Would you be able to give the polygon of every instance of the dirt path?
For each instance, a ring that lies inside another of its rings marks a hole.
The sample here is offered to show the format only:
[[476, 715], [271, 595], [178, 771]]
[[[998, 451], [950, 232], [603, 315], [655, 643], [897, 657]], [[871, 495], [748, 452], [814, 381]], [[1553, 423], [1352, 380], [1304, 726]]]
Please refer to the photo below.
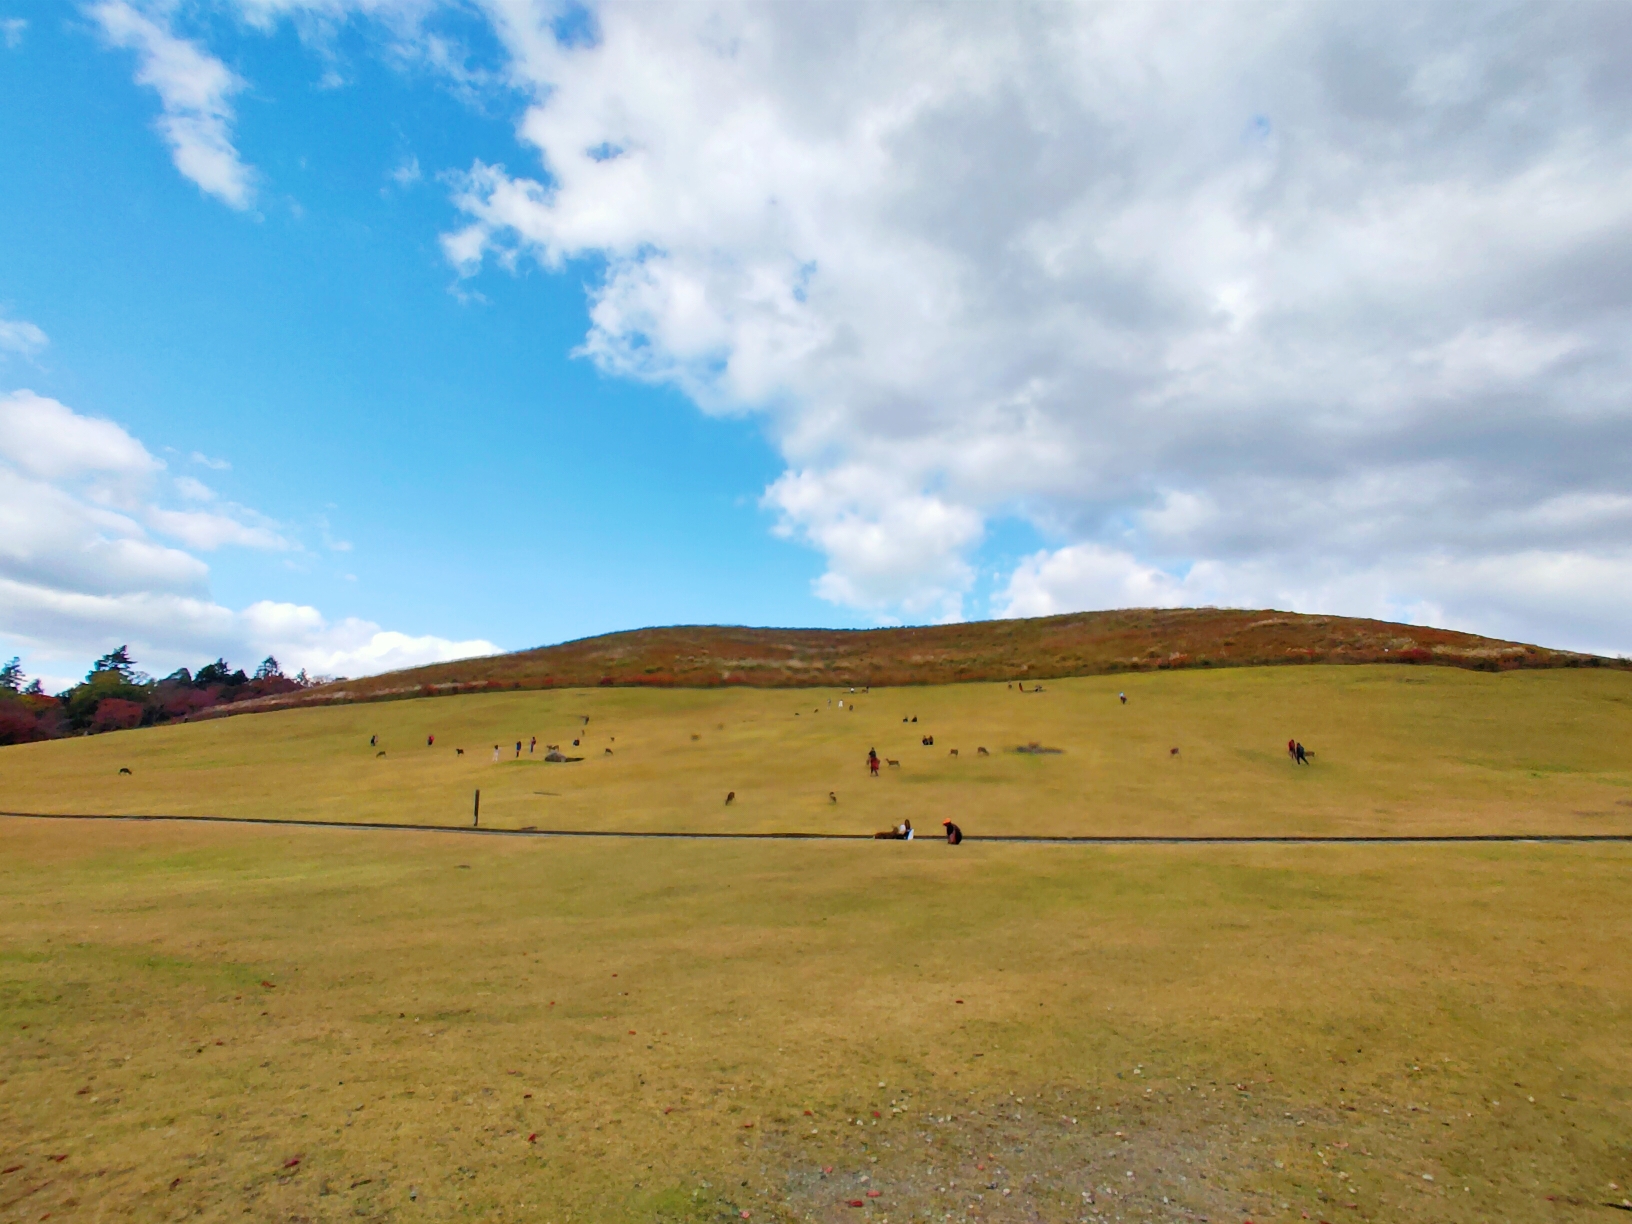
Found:
[[[442, 825], [209, 816], [0, 812], [0, 817], [29, 820], [153, 822], [447, 833], [495, 837], [742, 840], [777, 841], [876, 840], [871, 833], [648, 831], [549, 829], [504, 829]], [[1632, 843], [1632, 834], [1550, 834], [1309, 836], [1299, 835], [1205, 836], [1045, 836], [964, 834], [967, 842], [1103, 846], [1148, 845], [1415, 845], [1502, 843], [1569, 844]], [[917, 840], [926, 843], [940, 843], [942, 839], [932, 835]]]

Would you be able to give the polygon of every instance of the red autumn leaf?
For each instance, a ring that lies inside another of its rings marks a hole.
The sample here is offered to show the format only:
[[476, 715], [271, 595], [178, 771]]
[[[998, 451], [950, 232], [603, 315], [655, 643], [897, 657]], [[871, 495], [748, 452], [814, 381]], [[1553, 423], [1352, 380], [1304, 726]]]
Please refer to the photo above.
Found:
[[876, 1119], [881, 1117], [880, 1111], [872, 1111], [872, 1116]]
[[170, 1183], [169, 1188], [172, 1191], [182, 1184], [182, 1179], [178, 1176]]
[[285, 1161], [283, 1165], [285, 1169], [293, 1168], [301, 1164], [302, 1156], [295, 1156]]
[[965, 1000], [959, 999], [955, 999], [955, 1004], [963, 1004]]
[[813, 1116], [813, 1112], [808, 1109], [804, 1111], [804, 1116]]
[[269, 981], [263, 980], [259, 984], [264, 988], [270, 990], [276, 988], [274, 984]]
[[630, 1035], [636, 1035], [636, 1030], [629, 1030], [628, 1033]]
[[882, 1191], [870, 1190], [866, 1192], [868, 1198], [876, 1198], [881, 1197]]
[[529, 1134], [527, 1141], [530, 1145], [536, 1143], [537, 1137], [537, 1133], [535, 1132]]
[[831, 1174], [833, 1171], [833, 1166], [824, 1166], [822, 1170], [824, 1174]]
[[21, 1164], [17, 1164], [8, 1167], [3, 1170], [0, 1170], [0, 1175], [6, 1175], [19, 1170], [23, 1167]]
[[532, 1099], [533, 1094], [529, 1092], [530, 1093], [524, 1093], [524, 1099]]
[[743, 1124], [743, 1129], [750, 1129], [754, 1126], [754, 1122], [748, 1122]]
[[62, 1154], [60, 1155], [52, 1155], [47, 1157], [54, 1162], [61, 1163], [67, 1159], [67, 1154]]
[[865, 1206], [865, 1200], [857, 1199], [848, 1201], [848, 1206], [855, 1208], [860, 1208]]

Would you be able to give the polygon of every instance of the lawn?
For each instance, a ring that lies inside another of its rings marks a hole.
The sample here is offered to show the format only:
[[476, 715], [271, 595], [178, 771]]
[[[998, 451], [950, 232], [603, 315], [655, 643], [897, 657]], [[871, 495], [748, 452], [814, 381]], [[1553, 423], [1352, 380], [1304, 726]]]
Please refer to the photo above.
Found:
[[[872, 690], [566, 690], [446, 697], [279, 712], [0, 750], [0, 806], [13, 811], [205, 814], [446, 824], [470, 823], [477, 788], [484, 826], [541, 828], [871, 832], [907, 818], [927, 830], [952, 817], [969, 833], [1110, 834], [1632, 832], [1632, 673], [1611, 669], [1499, 673], [1378, 665], [1192, 671], [1050, 681], [1039, 694], [996, 683]], [[1315, 754], [1310, 768], [1294, 767], [1284, 748], [1294, 736]], [[543, 764], [547, 743], [586, 759], [576, 764]], [[868, 779], [867, 750], [901, 762]], [[1034, 741], [1062, 752], [1030, 757], [1013, 750]]]
[[[859, 1220], [1590, 1220], [1632, 1196], [1630, 845], [1140, 847], [487, 839], [436, 832], [0, 821], [0, 1220], [126, 1219]], [[12, 810], [204, 812], [458, 822], [480, 784], [485, 822], [865, 831], [909, 811], [920, 824], [952, 810], [970, 831], [1626, 830], [1629, 676], [1581, 671], [1524, 674], [1314, 668], [1055, 682], [1038, 695], [991, 685], [862, 693], [855, 715], [825, 704], [840, 694], [741, 691], [502, 694], [271, 715], [0, 750], [0, 782]], [[580, 716], [581, 765], [516, 764], [516, 735], [564, 743]], [[873, 783], [860, 768], [868, 744], [903, 764]], [[1288, 734], [1316, 751], [1307, 770], [1285, 760]], [[1007, 750], [1035, 738], [1064, 750], [1027, 758]]]

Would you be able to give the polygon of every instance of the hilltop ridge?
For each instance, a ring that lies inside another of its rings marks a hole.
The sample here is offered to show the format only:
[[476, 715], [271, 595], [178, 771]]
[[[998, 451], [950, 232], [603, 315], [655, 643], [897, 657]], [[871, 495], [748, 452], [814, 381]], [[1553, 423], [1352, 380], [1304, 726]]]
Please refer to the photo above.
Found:
[[334, 703], [513, 689], [622, 685], [664, 687], [802, 687], [931, 684], [999, 680], [1039, 681], [1058, 677], [1193, 667], [1266, 666], [1311, 663], [1428, 663], [1486, 670], [1613, 665], [1618, 661], [1453, 631], [1366, 619], [1260, 610], [1189, 608], [1108, 610], [1037, 618], [861, 630], [752, 628], [731, 626], [673, 626], [626, 631], [504, 654], [446, 662], [255, 699], [210, 712], [223, 714]]

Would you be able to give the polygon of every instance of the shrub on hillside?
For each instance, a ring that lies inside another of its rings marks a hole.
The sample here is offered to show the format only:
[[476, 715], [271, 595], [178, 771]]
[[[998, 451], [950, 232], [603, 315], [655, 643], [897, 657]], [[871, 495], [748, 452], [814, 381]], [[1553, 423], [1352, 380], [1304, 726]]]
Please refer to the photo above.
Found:
[[98, 702], [88, 728], [93, 733], [134, 728], [141, 725], [148, 710], [143, 703], [118, 697], [104, 697]]

